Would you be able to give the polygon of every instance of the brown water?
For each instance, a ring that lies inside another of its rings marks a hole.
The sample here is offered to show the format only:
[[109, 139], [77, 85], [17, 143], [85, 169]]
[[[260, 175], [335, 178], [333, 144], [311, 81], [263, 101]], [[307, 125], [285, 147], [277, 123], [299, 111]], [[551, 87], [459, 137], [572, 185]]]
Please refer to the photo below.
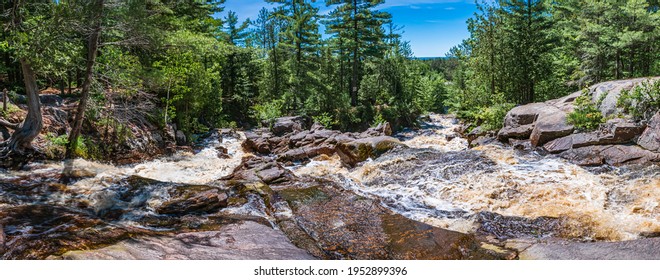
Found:
[[[348, 190], [380, 201], [383, 206], [414, 220], [443, 228], [467, 233], [478, 232], [491, 234], [493, 229], [484, 229], [488, 223], [506, 231], [502, 236], [509, 238], [531, 235], [535, 237], [554, 236], [587, 240], [629, 240], [660, 233], [660, 166], [585, 169], [553, 156], [545, 156], [532, 152], [521, 152], [496, 144], [470, 149], [466, 140], [456, 136], [457, 121], [449, 116], [433, 115], [421, 130], [403, 132], [397, 135], [408, 147], [399, 148], [350, 169], [343, 166], [338, 157], [321, 156], [306, 164], [289, 168], [297, 175], [329, 179]], [[276, 228], [274, 215], [292, 215], [285, 212], [270, 213], [261, 197], [250, 193], [242, 202], [209, 215], [188, 215], [174, 218], [158, 214], [155, 209], [170, 198], [170, 191], [189, 185], [209, 185], [228, 191], [218, 179], [231, 174], [246, 155], [241, 146], [244, 136], [240, 133], [234, 136], [212, 137], [204, 142], [196, 153], [180, 152], [174, 155], [132, 166], [115, 166], [82, 160], [65, 163], [35, 163], [20, 171], [0, 171], [0, 221], [7, 236], [9, 250], [3, 258], [44, 258], [52, 254], [60, 254], [65, 250], [94, 248], [115, 243], [130, 236], [190, 230], [212, 230], [233, 217], [270, 222]], [[69, 185], [60, 184], [59, 179], [65, 169], [83, 178]], [[227, 147], [229, 158], [218, 157], [217, 147]]]
[[470, 150], [465, 139], [450, 137], [458, 124], [452, 117], [438, 115], [431, 115], [431, 121], [422, 130], [402, 133], [398, 135], [410, 148], [391, 152], [377, 159], [350, 170], [343, 167], [337, 157], [320, 158], [294, 170], [297, 175], [321, 176], [340, 182], [347, 188], [363, 195], [380, 198], [386, 206], [410, 218], [440, 227], [468, 233], [478, 229], [477, 213], [492, 212], [503, 215], [529, 218], [548, 217], [558, 218], [561, 224], [560, 229], [552, 234], [560, 237], [601, 240], [628, 240], [660, 232], [660, 167], [656, 166], [617, 168], [604, 168], [589, 170], [553, 156], [543, 156], [533, 152], [521, 152], [495, 144], [480, 147]]

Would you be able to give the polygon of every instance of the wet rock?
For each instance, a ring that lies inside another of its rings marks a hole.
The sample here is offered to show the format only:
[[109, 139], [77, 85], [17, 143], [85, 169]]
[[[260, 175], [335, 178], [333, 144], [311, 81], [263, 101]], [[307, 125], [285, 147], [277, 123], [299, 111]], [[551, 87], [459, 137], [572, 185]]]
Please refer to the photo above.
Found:
[[295, 116], [291, 117], [284, 117], [276, 119], [273, 124], [271, 130], [276, 136], [281, 136], [288, 133], [299, 132], [305, 130], [309, 130], [311, 122], [309, 118], [301, 116]]
[[494, 136], [486, 135], [482, 135], [484, 136], [480, 136], [473, 140], [469, 142], [469, 147], [472, 148], [480, 146], [484, 146], [492, 143], [496, 141], [497, 140]]
[[660, 112], [657, 112], [649, 121], [648, 126], [646, 129], [637, 141], [637, 144], [645, 149], [656, 152], [660, 152]]
[[386, 152], [397, 147], [405, 146], [398, 139], [386, 136], [381, 136], [377, 137], [373, 137], [360, 139], [346, 143], [341, 143], [337, 144], [337, 153], [340, 157], [343, 163], [349, 166], [353, 167], [358, 163], [366, 160], [369, 158], [377, 157]]
[[304, 160], [311, 159], [320, 155], [331, 155], [335, 153], [335, 147], [330, 145], [321, 145], [323, 146], [311, 147], [312, 148], [303, 147], [287, 151], [287, 152], [278, 156], [278, 160], [283, 162], [292, 161], [300, 161]]
[[0, 259], [43, 259], [51, 255], [61, 253], [68, 250], [73, 250], [110, 244], [129, 237], [129, 235], [144, 232], [139, 229], [118, 227], [107, 223], [83, 211], [74, 211], [61, 207], [46, 205], [20, 205], [22, 206], [5, 207], [0, 213], [0, 219], [4, 226], [6, 244], [4, 253], [0, 254]]
[[294, 246], [280, 230], [250, 221], [225, 226], [217, 231], [182, 233], [171, 236], [142, 237], [124, 241], [102, 249], [85, 251], [71, 251], [62, 255], [62, 259], [77, 260], [311, 260], [315, 258], [303, 250]]
[[192, 213], [207, 213], [214, 212], [222, 208], [227, 206], [227, 194], [214, 187], [204, 186], [177, 186], [168, 191], [170, 199], [164, 202], [156, 208], [156, 212], [160, 214], [173, 214], [180, 215]]
[[292, 207], [292, 220], [318, 244], [325, 254], [317, 257], [335, 259], [360, 259], [364, 260], [375, 259], [456, 259], [489, 258], [483, 254], [473, 236], [438, 228], [408, 219], [383, 208], [379, 203], [356, 195], [334, 186], [329, 183], [302, 189], [293, 188], [276, 191], [275, 198], [285, 201]]
[[634, 164], [639, 164], [651, 162], [656, 162], [660, 161], [660, 155], [643, 149], [637, 146], [629, 145], [606, 145], [602, 146], [590, 146], [569, 150], [561, 153], [560, 156], [576, 164], [584, 166], [592, 166], [601, 165], [606, 163], [611, 165]]
[[660, 259], [660, 239], [656, 238], [650, 238], [631, 241], [615, 242], [591, 242], [587, 243], [556, 240], [548, 241], [532, 245], [520, 252], [519, 259], [553, 260], [656, 260]]
[[233, 174], [224, 179], [228, 180], [254, 183], [256, 182], [269, 184], [287, 182], [295, 177], [290, 171], [286, 169], [279, 163], [273, 159], [257, 157], [250, 157], [243, 159], [243, 163], [235, 170]]
[[226, 159], [231, 157], [229, 155], [228, 153], [228, 149], [225, 147], [220, 146], [216, 147], [218, 158], [222, 158]]
[[525, 140], [511, 139], [511, 138], [507, 141], [509, 141], [509, 143], [514, 149], [523, 151], [527, 151], [532, 150], [533, 146], [532, 148], [531, 141], [529, 140]]
[[560, 228], [560, 224], [559, 219], [547, 217], [539, 217], [535, 219], [530, 219], [522, 217], [514, 217], [504, 216], [496, 213], [488, 212], [480, 212], [477, 216], [477, 223], [479, 224], [478, 233], [488, 235], [493, 235], [498, 239], [503, 240], [517, 238], [537, 238], [553, 236]]

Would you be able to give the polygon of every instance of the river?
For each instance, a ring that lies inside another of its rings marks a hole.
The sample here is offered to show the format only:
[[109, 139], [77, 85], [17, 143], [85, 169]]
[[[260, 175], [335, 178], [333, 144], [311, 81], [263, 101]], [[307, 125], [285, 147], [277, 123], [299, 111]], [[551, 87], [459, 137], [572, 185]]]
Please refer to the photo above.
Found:
[[[398, 148], [352, 168], [345, 167], [337, 156], [320, 156], [305, 165], [301, 163], [286, 167], [297, 176], [329, 180], [347, 191], [376, 201], [384, 207], [413, 220], [444, 229], [470, 234], [493, 235], [501, 239], [551, 237], [584, 241], [621, 241], [656, 236], [660, 233], [660, 167], [651, 165], [642, 166], [583, 168], [553, 156], [544, 155], [534, 151], [521, 151], [499, 144], [491, 144], [470, 149], [466, 140], [456, 135], [458, 121], [450, 116], [432, 114], [420, 129], [403, 131], [396, 135], [407, 147]], [[232, 194], [232, 190], [218, 181], [233, 172], [249, 154], [240, 146], [245, 136], [241, 132], [228, 135], [215, 134], [199, 144], [195, 152], [181, 151], [172, 156], [129, 166], [116, 166], [83, 160], [69, 162], [33, 163], [18, 171], [0, 170], [0, 222], [7, 240], [4, 258], [43, 258], [76, 249], [82, 250], [110, 245], [130, 237], [191, 230], [216, 230], [233, 219], [259, 220], [277, 229], [276, 215], [256, 195], [243, 197], [214, 214], [202, 215], [186, 215], [176, 219], [164, 214], [161, 205], [192, 186], [208, 186]], [[60, 177], [65, 172], [79, 179], [70, 184], [60, 184]], [[217, 156], [222, 148], [226, 148], [226, 156]]]

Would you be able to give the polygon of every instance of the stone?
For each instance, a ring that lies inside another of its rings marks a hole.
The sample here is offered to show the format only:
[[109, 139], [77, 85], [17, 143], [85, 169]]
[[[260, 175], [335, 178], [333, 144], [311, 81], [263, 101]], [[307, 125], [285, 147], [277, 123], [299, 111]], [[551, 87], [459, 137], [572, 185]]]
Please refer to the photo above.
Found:
[[632, 163], [637, 164], [660, 161], [660, 155], [643, 149], [641, 147], [632, 145], [600, 145], [596, 146], [588, 146], [579, 148], [575, 148], [561, 153], [559, 156], [576, 164], [584, 166], [595, 166], [602, 165], [606, 163], [615, 166]]
[[574, 132], [574, 126], [567, 124], [567, 114], [561, 110], [551, 106], [547, 106], [541, 111], [530, 136], [531, 144], [536, 147], [544, 145], [546, 143], [555, 139], [569, 135]]
[[227, 206], [228, 195], [218, 189], [208, 186], [181, 186], [169, 189], [170, 199], [164, 202], [156, 208], [156, 212], [160, 214], [169, 214], [182, 215], [192, 213], [208, 213], [216, 211]]
[[61, 107], [63, 104], [63, 100], [59, 95], [51, 94], [40, 94], [39, 97], [41, 105], [49, 107]]
[[299, 132], [304, 130], [308, 130], [310, 127], [310, 119], [306, 117], [298, 116], [291, 117], [287, 117], [277, 118], [274, 122], [272, 126], [271, 131], [277, 136], [281, 136], [288, 133]]
[[177, 145], [178, 145], [182, 146], [187, 144], [187, 138], [183, 131], [178, 130], [176, 133], [176, 141]]
[[366, 160], [369, 158], [376, 157], [396, 147], [405, 146], [398, 139], [387, 136], [380, 136], [378, 137], [374, 137], [359, 139], [346, 143], [341, 143], [337, 144], [337, 153], [340, 157], [343, 163], [353, 168], [358, 163]]
[[660, 112], [658, 112], [649, 120], [648, 125], [646, 129], [642, 134], [637, 141], [637, 144], [647, 150], [656, 152], [660, 152]]
[[284, 231], [289, 236], [299, 236], [297, 227], [308, 234], [294, 239], [294, 243], [312, 247], [319, 246], [320, 250], [307, 249], [310, 251], [319, 251], [317, 258], [336, 259], [381, 260], [386, 259], [411, 260], [464, 259], [493, 259], [484, 253], [473, 235], [465, 234], [438, 228], [412, 220], [388, 210], [375, 201], [362, 197], [326, 182], [317, 187], [311, 187], [303, 189], [289, 188], [276, 191], [274, 204], [286, 203], [292, 213], [289, 217], [283, 216], [278, 220], [279, 225], [289, 221], [295, 221], [297, 225]]
[[660, 259], [660, 238], [649, 238], [630, 241], [616, 242], [580, 242], [556, 240], [546, 241], [542, 243], [534, 244], [523, 250], [519, 254], [519, 258], [525, 260], [656, 260]]
[[216, 231], [182, 233], [171, 236], [140, 237], [124, 241], [101, 249], [84, 251], [71, 251], [62, 255], [62, 259], [73, 260], [311, 260], [315, 258], [305, 251], [293, 245], [280, 230], [251, 221], [228, 225]]

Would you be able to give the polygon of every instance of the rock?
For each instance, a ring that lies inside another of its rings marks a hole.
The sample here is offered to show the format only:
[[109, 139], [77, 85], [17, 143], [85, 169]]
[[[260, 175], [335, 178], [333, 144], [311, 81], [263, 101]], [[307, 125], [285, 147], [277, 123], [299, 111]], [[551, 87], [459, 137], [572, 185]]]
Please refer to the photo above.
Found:
[[484, 146], [492, 143], [496, 141], [497, 140], [495, 137], [487, 135], [483, 135], [478, 137], [469, 143], [469, 147], [472, 148], [480, 146]]
[[494, 258], [482, 253], [478, 243], [473, 236], [438, 228], [412, 220], [386, 209], [376, 202], [343, 190], [329, 182], [324, 182], [319, 186], [302, 189], [290, 188], [276, 191], [274, 204], [286, 203], [292, 213], [290, 217], [283, 216], [277, 221], [281, 224], [293, 220], [307, 235], [300, 236], [294, 228], [287, 227], [284, 232], [289, 236], [298, 236], [293, 243], [320, 246], [319, 258], [375, 260], [386, 259], [413, 260]]
[[321, 145], [323, 146], [311, 147], [312, 148], [303, 147], [287, 151], [287, 152], [278, 156], [278, 161], [300, 161], [304, 160], [311, 159], [320, 155], [329, 155], [327, 156], [333, 155], [336, 151], [335, 147], [330, 145]]
[[550, 141], [555, 139], [569, 135], [574, 131], [574, 126], [567, 124], [567, 114], [561, 110], [551, 106], [547, 106], [540, 113], [530, 136], [531, 144], [536, 147], [541, 146]]
[[660, 152], [660, 112], [657, 112], [649, 121], [648, 126], [642, 134], [637, 141], [637, 144], [645, 149], [656, 152]]
[[182, 215], [192, 213], [208, 213], [216, 211], [227, 206], [227, 201], [228, 195], [216, 188], [205, 186], [180, 186], [169, 190], [170, 199], [164, 202], [156, 208], [156, 212], [160, 214], [171, 214]]
[[534, 127], [533, 125], [536, 121], [539, 115], [538, 111], [547, 105], [541, 103], [534, 103], [516, 107], [509, 111], [505, 117], [503, 128], [498, 133], [498, 139], [501, 141], [505, 141], [510, 138], [521, 139], [529, 138]]
[[228, 150], [227, 148], [222, 146], [215, 147], [217, 152], [218, 158], [222, 158], [226, 159], [231, 157], [228, 154]]
[[532, 149], [533, 148], [530, 140], [521, 140], [509, 138], [509, 144], [515, 149], [524, 151], [528, 151]]
[[588, 146], [569, 150], [561, 153], [560, 156], [576, 164], [584, 166], [595, 166], [604, 164], [617, 165], [632, 163], [638, 164], [652, 162], [656, 162], [660, 160], [660, 155], [643, 149], [638, 146], [626, 145], [602, 145], [600, 146]]
[[85, 251], [71, 251], [62, 255], [62, 259], [75, 260], [164, 260], [168, 259], [185, 260], [314, 260], [313, 256], [301, 249], [294, 246], [280, 230], [250, 221], [228, 225], [216, 231], [181, 233], [171, 237], [165, 236], [144, 237], [123, 241], [117, 244], [100, 249]]
[[636, 124], [626, 120], [615, 119], [609, 121], [601, 127], [601, 130], [596, 132], [582, 133], [574, 134], [553, 140], [545, 144], [544, 147], [549, 153], [560, 153], [572, 149], [580, 148], [589, 146], [600, 145], [625, 144], [632, 143], [637, 136], [643, 131], [644, 126]]
[[483, 130], [481, 126], [478, 126], [470, 131], [467, 135], [467, 136], [468, 143], [471, 143], [480, 137], [485, 136], [489, 133], [488, 132]]
[[358, 163], [366, 160], [372, 157], [376, 157], [396, 147], [405, 146], [398, 139], [387, 136], [380, 136], [378, 137], [374, 137], [359, 139], [346, 143], [341, 143], [337, 144], [337, 153], [340, 157], [343, 163], [349, 166], [353, 167]]
[[40, 94], [39, 97], [40, 101], [43, 106], [54, 107], [61, 107], [63, 103], [63, 99], [58, 95], [52, 94]]
[[630, 241], [616, 242], [590, 242], [586, 243], [556, 240], [535, 244], [523, 250], [519, 255], [519, 259], [552, 260], [656, 260], [660, 259], [660, 239], [656, 238], [649, 238]]
[[182, 146], [187, 144], [187, 138], [183, 131], [180, 131], [180, 130], [176, 132], [176, 141], [177, 145], [178, 145]]
[[645, 81], [652, 80], [658, 80], [657, 76], [656, 78], [641, 78], [625, 80], [610, 81], [597, 84], [589, 88], [589, 93], [592, 98], [592, 102], [596, 104], [600, 103], [599, 109], [605, 118], [618, 114], [621, 110], [616, 106], [621, 93], [624, 90], [630, 90], [637, 85]]
[[4, 253], [6, 250], [5, 243], [6, 245], [6, 238], [3, 227], [0, 223], [0, 255], [4, 254]]
[[303, 131], [304, 130], [308, 130], [310, 127], [310, 119], [306, 117], [298, 116], [294, 116], [292, 117], [284, 117], [276, 119], [273, 124], [271, 130], [276, 136], [283, 136], [284, 134]]
[[378, 126], [374, 128], [374, 127], [367, 129], [365, 132], [361, 133], [361, 137], [364, 138], [368, 137], [385, 136], [391, 136], [393, 132], [391, 126], [389, 122], [385, 122], [378, 125]]
[[517, 238], [536, 238], [552, 236], [554, 234], [560, 229], [559, 219], [547, 217], [539, 217], [535, 219], [530, 219], [522, 217], [510, 217], [491, 212], [480, 212], [477, 216], [477, 223], [480, 225], [476, 232], [487, 235], [494, 235], [496, 238], [501, 240]]

